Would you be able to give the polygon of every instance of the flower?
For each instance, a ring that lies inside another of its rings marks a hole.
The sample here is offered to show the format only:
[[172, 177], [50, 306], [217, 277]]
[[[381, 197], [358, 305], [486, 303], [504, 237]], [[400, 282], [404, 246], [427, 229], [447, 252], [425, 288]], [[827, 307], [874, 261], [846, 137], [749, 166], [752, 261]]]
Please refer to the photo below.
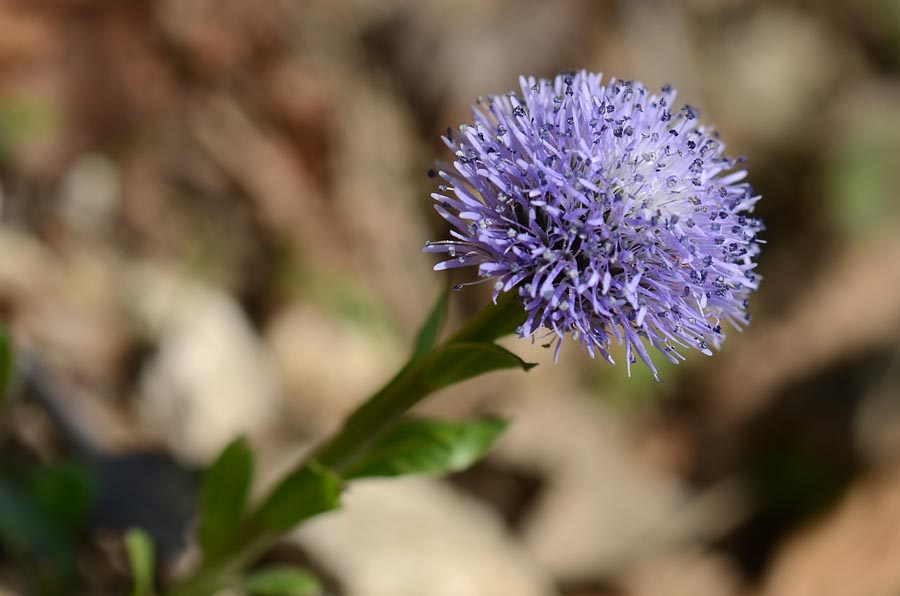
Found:
[[719, 135], [698, 122], [698, 110], [689, 105], [674, 109], [675, 91], [667, 84], [655, 95], [638, 82], [613, 80], [603, 83], [600, 73], [563, 72], [551, 80], [520, 77], [521, 92], [481, 98], [473, 108], [474, 124], [460, 126], [457, 134], [449, 128], [444, 141], [455, 154], [455, 161], [428, 172], [446, 181], [434, 195], [437, 212], [452, 225], [452, 240], [426, 243], [425, 252], [444, 253], [448, 258], [434, 267], [438, 270], [475, 265], [482, 280], [494, 280], [494, 302], [500, 293], [516, 291], [528, 318], [518, 330], [520, 337], [550, 337], [548, 348], [556, 342], [556, 357], [567, 333], [593, 356], [597, 353], [613, 364], [609, 351], [612, 339], [624, 345], [628, 368], [640, 358], [659, 380], [646, 346], [653, 346], [674, 363], [684, 359], [681, 349], [693, 348], [707, 355], [724, 340], [723, 321], [739, 328], [748, 320], [748, 296], [758, 285], [754, 259], [759, 252], [761, 221], [748, 215], [759, 198], [743, 180], [747, 172], [735, 167], [744, 160], [725, 157]]

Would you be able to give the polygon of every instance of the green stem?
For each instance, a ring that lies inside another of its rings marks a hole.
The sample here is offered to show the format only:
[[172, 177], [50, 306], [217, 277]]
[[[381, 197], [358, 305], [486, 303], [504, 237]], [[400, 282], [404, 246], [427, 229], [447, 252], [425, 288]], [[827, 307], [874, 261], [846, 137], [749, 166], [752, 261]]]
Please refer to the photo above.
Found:
[[[525, 321], [525, 312], [515, 299], [512, 292], [501, 296], [496, 305], [490, 304], [473, 316], [451, 337], [424, 356], [411, 360], [381, 389], [352, 413], [338, 433], [292, 470], [290, 475], [309, 463], [309, 459], [317, 461], [339, 474], [350, 466], [355, 459], [402, 416], [427, 396], [432, 390], [426, 374], [431, 364], [447, 346], [461, 342], [490, 342], [512, 332]], [[196, 572], [168, 592], [168, 596], [209, 596], [235, 582], [239, 577], [240, 570], [264, 552], [278, 537], [269, 535], [255, 534], [251, 532], [237, 550], [216, 561], [204, 562]]]
[[516, 292], [512, 291], [501, 295], [496, 304], [489, 304], [467, 320], [465, 324], [443, 344], [462, 342], [490, 342], [514, 332], [525, 322], [527, 315], [521, 304], [516, 300]]
[[375, 395], [355, 410], [346, 421], [340, 432], [314, 452], [312, 458], [340, 474], [351, 464], [355, 457], [371, 444], [400, 416], [421, 400], [427, 393], [420, 373], [430, 355], [406, 367]]
[[275, 543], [277, 537], [271, 536], [260, 536], [241, 545], [240, 549], [214, 561], [205, 561], [192, 575], [178, 583], [170, 590], [166, 592], [166, 596], [211, 596], [223, 590], [236, 585], [240, 580], [242, 570], [252, 563]]
[[461, 342], [490, 341], [511, 333], [524, 322], [525, 312], [515, 300], [512, 292], [502, 295], [496, 305], [490, 304], [477, 313], [455, 334], [428, 354], [407, 364], [391, 381], [354, 411], [338, 434], [314, 453], [313, 458], [340, 474], [362, 452], [397, 420], [428, 395], [431, 391], [424, 372], [442, 349], [451, 344]]

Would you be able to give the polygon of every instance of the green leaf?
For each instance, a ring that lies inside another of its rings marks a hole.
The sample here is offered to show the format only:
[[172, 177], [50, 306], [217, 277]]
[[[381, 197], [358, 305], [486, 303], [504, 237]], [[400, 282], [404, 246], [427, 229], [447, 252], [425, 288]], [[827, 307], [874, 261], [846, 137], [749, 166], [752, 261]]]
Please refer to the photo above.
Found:
[[321, 586], [315, 577], [305, 570], [292, 567], [275, 567], [255, 572], [245, 578], [241, 584], [242, 590], [251, 596], [316, 596], [322, 593]]
[[225, 552], [236, 537], [241, 528], [253, 472], [253, 457], [245, 438], [239, 438], [228, 445], [222, 452], [206, 474], [201, 491], [200, 517], [198, 531], [200, 545], [207, 558], [213, 558]]
[[509, 351], [495, 344], [485, 343], [471, 343], [465, 342], [448, 344], [435, 353], [434, 357], [424, 375], [425, 382], [431, 392], [447, 386], [491, 371], [512, 368], [520, 368], [527, 371], [537, 365], [533, 363], [528, 363]]
[[0, 541], [9, 549], [28, 557], [48, 561], [57, 566], [62, 566], [70, 554], [69, 549], [70, 545], [61, 529], [54, 525], [31, 496], [0, 476]]
[[133, 529], [128, 531], [125, 537], [125, 545], [133, 579], [133, 585], [132, 596], [152, 596], [154, 592], [154, 579], [155, 555], [152, 540], [144, 530], [138, 529]]
[[4, 405], [6, 396], [14, 370], [14, 355], [9, 337], [5, 330], [0, 330], [0, 406]]
[[302, 521], [319, 514], [339, 507], [340, 479], [328, 469], [315, 462], [311, 462], [293, 473], [281, 482], [261, 506], [254, 519], [264, 530], [277, 533], [285, 531]]
[[75, 556], [72, 532], [56, 523], [51, 512], [46, 511], [41, 502], [27, 488], [0, 476], [0, 547], [30, 587], [27, 593], [44, 594], [74, 593], [72, 583], [75, 577]]
[[63, 529], [70, 533], [76, 533], [85, 526], [96, 492], [95, 479], [86, 468], [72, 463], [59, 463], [51, 466], [36, 468], [28, 473], [28, 486], [31, 499], [44, 511], [47, 518], [58, 528]]
[[421, 357], [429, 353], [436, 343], [440, 330], [446, 316], [447, 309], [450, 293], [450, 287], [448, 284], [438, 297], [425, 323], [418, 334], [415, 343], [412, 358], [416, 358]]
[[483, 456], [507, 426], [507, 421], [495, 418], [487, 418], [474, 421], [459, 422], [419, 419], [401, 421], [382, 436], [348, 468], [345, 475], [348, 479], [377, 476], [395, 476], [413, 474], [442, 474], [462, 470], [470, 466]]

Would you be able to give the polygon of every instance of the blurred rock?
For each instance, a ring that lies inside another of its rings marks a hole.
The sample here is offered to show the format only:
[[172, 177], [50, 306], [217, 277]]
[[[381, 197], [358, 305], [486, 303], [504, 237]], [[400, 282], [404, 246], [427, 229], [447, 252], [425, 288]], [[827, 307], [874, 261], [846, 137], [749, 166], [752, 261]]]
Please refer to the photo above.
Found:
[[150, 333], [158, 338], [158, 350], [142, 371], [139, 385], [140, 397], [137, 413], [146, 432], [157, 436], [175, 453], [187, 460], [200, 463], [210, 461], [229, 440], [240, 434], [257, 435], [264, 433], [279, 416], [282, 405], [275, 369], [268, 353], [238, 305], [231, 297], [214, 288], [184, 277], [176, 273], [147, 266], [133, 270], [128, 290], [132, 306]]
[[895, 466], [875, 474], [851, 490], [836, 509], [788, 542], [777, 557], [760, 594], [765, 596], [886, 596], [900, 592], [900, 473], [900, 467]]
[[369, 480], [355, 484], [346, 496], [344, 509], [307, 523], [295, 536], [315, 559], [341, 580], [346, 596], [548, 596], [553, 594], [549, 579], [505, 532], [499, 519], [488, 509], [437, 481], [419, 478]]
[[0, 253], [6, 256], [0, 260], [0, 295], [17, 336], [27, 347], [39, 350], [44, 360], [93, 386], [103, 386], [115, 379], [130, 338], [126, 320], [117, 297], [119, 260], [101, 246], [73, 244], [57, 252], [49, 249], [32, 236], [10, 228], [0, 228]]
[[13, 228], [4, 226], [0, 228], [0, 253], [8, 257], [0, 260], [0, 290], [4, 301], [14, 303], [14, 306], [48, 292], [52, 283], [52, 271], [54, 264], [54, 257], [47, 248], [33, 237]]
[[270, 322], [266, 334], [288, 397], [288, 407], [298, 425], [312, 437], [320, 437], [337, 427], [354, 406], [384, 383], [399, 366], [405, 355], [396, 341], [361, 324], [330, 315], [311, 305], [298, 303], [281, 312]]
[[65, 221], [75, 230], [85, 235], [94, 235], [102, 237], [106, 234], [114, 223], [118, 210], [120, 198], [120, 173], [111, 160], [99, 154], [87, 154], [77, 159], [63, 179], [61, 188], [62, 212]]
[[740, 589], [740, 579], [735, 569], [726, 559], [713, 555], [687, 551], [644, 561], [626, 573], [619, 585], [623, 596], [736, 596], [742, 593]]
[[540, 563], [556, 577], [569, 581], [578, 581], [612, 574], [642, 558], [700, 540], [736, 514], [736, 506], [729, 490], [699, 498], [691, 494], [681, 480], [649, 465], [641, 456], [634, 430], [600, 404], [577, 393], [557, 388], [556, 392], [541, 397], [525, 394], [508, 408], [514, 423], [498, 445], [496, 456], [507, 463], [539, 470], [548, 478], [546, 492], [524, 523], [523, 536], [526, 545]]

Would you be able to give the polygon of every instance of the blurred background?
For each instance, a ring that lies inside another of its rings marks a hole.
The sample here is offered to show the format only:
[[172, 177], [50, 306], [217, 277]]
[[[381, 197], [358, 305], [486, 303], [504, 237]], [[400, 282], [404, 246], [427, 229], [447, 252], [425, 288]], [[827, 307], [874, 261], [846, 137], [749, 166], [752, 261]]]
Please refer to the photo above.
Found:
[[[550, 76], [565, 68], [585, 68], [657, 87], [669, 81], [721, 131], [730, 155], [746, 155], [768, 229], [760, 266], [763, 288], [751, 301], [754, 323], [743, 333], [732, 332], [721, 353], [662, 368], [663, 383], [591, 360], [567, 343], [557, 365], [546, 350], [513, 339], [507, 346], [540, 366], [526, 375], [504, 371], [441, 393], [422, 409], [448, 418], [487, 412], [512, 416], [514, 424], [486, 462], [448, 479], [371, 480], [352, 487], [344, 510], [315, 521], [266, 555], [266, 560], [305, 564], [325, 579], [328, 594], [354, 596], [897, 596], [900, 588], [900, 7], [897, 0], [717, 0], [653, 1], [525, 0], [0, 0], [0, 314], [15, 340], [22, 370], [0, 417], [0, 594], [123, 594], [129, 585], [121, 531], [143, 525], [159, 545], [162, 582], [196, 562], [188, 534], [198, 473], [233, 436], [247, 434], [258, 453], [261, 485], [337, 426], [353, 405], [391, 375], [443, 282], [422, 244], [447, 233], [432, 208], [427, 168], [444, 153], [440, 131], [469, 120], [468, 106], [478, 95], [515, 89], [519, 73]], [[475, 287], [453, 295], [451, 327], [486, 302], [485, 292]]]

